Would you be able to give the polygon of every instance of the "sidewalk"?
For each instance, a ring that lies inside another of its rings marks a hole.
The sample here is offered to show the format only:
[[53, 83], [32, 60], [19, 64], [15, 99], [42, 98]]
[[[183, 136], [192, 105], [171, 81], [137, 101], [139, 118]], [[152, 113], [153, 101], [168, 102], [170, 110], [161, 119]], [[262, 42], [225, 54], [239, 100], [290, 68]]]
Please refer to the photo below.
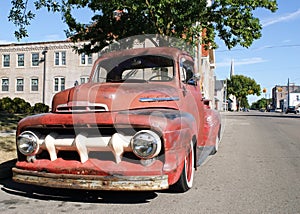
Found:
[[15, 130], [10, 130], [8, 131], [0, 131], [0, 137], [4, 137], [15, 136], [16, 132]]

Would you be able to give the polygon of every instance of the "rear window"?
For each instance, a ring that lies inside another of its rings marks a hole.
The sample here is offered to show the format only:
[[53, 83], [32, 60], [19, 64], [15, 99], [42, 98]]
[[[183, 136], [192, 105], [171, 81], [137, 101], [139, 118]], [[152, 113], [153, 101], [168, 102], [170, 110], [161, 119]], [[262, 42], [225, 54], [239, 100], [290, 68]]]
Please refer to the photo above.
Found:
[[93, 82], [125, 82], [123, 81], [132, 82], [136, 82], [159, 81], [171, 81], [174, 77], [174, 64], [173, 60], [167, 57], [163, 56], [143, 55], [145, 56], [134, 56], [117, 58], [113, 58], [102, 61], [98, 64], [97, 69], [95, 73], [93, 78]]

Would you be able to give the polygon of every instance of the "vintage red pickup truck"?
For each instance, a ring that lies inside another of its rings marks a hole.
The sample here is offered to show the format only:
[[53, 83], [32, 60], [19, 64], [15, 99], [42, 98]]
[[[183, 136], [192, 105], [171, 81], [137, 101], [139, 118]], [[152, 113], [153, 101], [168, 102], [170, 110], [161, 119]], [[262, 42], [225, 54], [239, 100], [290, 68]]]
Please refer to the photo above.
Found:
[[55, 95], [52, 102], [51, 112], [27, 117], [20, 121], [18, 125], [16, 142], [18, 159], [16, 165], [13, 169], [13, 180], [17, 182], [57, 188], [66, 188], [96, 190], [127, 190], [131, 191], [158, 190], [170, 188], [177, 192], [184, 192], [191, 188], [193, 184], [194, 171], [208, 155], [213, 154], [217, 151], [220, 138], [221, 123], [219, 113], [206, 105], [202, 97], [199, 81], [199, 75], [195, 72], [193, 58], [187, 53], [176, 48], [166, 47], [152, 47], [111, 52], [101, 56], [95, 63], [91, 73], [89, 82], [60, 92]]

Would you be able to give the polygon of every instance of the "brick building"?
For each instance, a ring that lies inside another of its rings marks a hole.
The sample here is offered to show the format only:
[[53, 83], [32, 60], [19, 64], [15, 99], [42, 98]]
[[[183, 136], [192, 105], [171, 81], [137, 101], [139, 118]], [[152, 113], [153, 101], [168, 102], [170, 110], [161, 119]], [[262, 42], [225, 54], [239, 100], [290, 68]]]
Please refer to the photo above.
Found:
[[78, 85], [87, 81], [94, 61], [97, 58], [98, 54], [89, 55], [83, 54], [79, 55], [74, 50], [74, 43], [67, 41], [56, 41], [52, 42], [45, 42], [13, 44], [4, 44], [0, 45], [0, 99], [4, 97], [8, 97], [12, 98], [19, 97], [24, 99], [32, 105], [41, 101], [50, 106], [53, 95], [57, 92], [73, 86], [78, 83]]
[[300, 102], [300, 86], [298, 86], [294, 84], [289, 84], [289, 90], [287, 84], [286, 86], [282, 86], [276, 85], [272, 90], [272, 105], [273, 109], [281, 109], [283, 112], [287, 106], [288, 98], [288, 93], [289, 95], [289, 104], [295, 106], [297, 106]]

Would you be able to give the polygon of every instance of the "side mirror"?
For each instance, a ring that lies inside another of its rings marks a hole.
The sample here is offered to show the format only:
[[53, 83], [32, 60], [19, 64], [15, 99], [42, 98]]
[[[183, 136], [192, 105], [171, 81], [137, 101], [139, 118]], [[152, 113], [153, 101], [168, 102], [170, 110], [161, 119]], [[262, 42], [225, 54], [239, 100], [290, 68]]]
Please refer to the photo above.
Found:
[[186, 82], [190, 85], [192, 85], [196, 86], [198, 81], [200, 80], [200, 74], [199, 73], [195, 73], [192, 78], [191, 78]]

